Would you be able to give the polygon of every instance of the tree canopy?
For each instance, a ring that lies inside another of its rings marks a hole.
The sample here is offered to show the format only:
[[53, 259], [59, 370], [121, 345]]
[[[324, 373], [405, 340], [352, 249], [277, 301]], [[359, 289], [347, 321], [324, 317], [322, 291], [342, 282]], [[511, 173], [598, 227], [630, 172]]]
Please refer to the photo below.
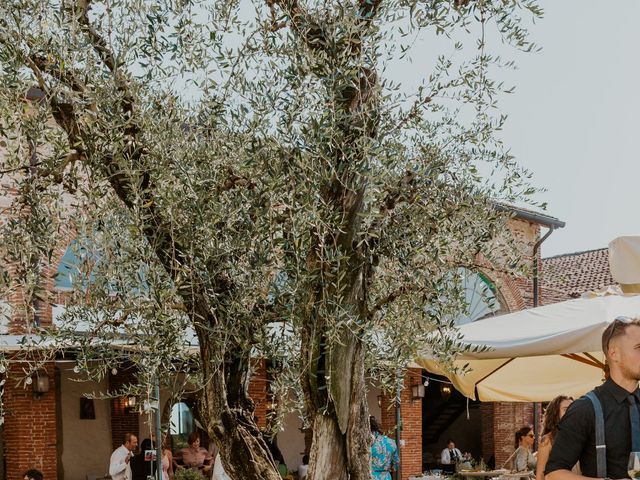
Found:
[[[508, 88], [492, 77], [511, 63], [488, 53], [485, 36], [489, 30], [518, 49], [532, 50], [521, 16], [541, 17], [541, 9], [532, 1], [329, 1], [267, 0], [263, 3], [226, 0], [6, 0], [0, 7], [0, 123], [3, 135], [2, 175], [18, 190], [10, 219], [4, 224], [3, 256], [13, 270], [5, 275], [4, 290], [24, 290], [23, 314], [28, 324], [47, 286], [40, 273], [62, 237], [73, 235], [79, 263], [64, 323], [46, 334], [73, 341], [79, 367], [90, 370], [90, 359], [106, 359], [99, 376], [121, 357], [113, 342], [123, 338], [140, 347], [127, 355], [152, 377], [188, 369], [199, 377], [207, 430], [218, 442], [232, 478], [280, 478], [252, 415], [253, 405], [247, 391], [252, 356], [261, 355], [274, 359], [273, 393], [284, 401], [293, 397], [314, 430], [310, 478], [369, 479], [368, 415], [364, 393], [368, 374], [382, 379], [402, 368], [426, 345], [434, 355], [452, 359], [458, 349], [454, 321], [466, 307], [457, 268], [517, 269], [520, 255], [505, 225], [508, 216], [495, 208], [495, 201], [521, 201], [532, 192], [528, 179], [496, 135], [505, 120], [495, 102]], [[430, 73], [413, 89], [392, 80], [394, 68], [426, 61]], [[451, 55], [415, 50], [416, 38], [449, 38]], [[184, 352], [184, 331], [194, 329], [200, 353], [196, 362]], [[35, 87], [41, 96], [27, 100]]]

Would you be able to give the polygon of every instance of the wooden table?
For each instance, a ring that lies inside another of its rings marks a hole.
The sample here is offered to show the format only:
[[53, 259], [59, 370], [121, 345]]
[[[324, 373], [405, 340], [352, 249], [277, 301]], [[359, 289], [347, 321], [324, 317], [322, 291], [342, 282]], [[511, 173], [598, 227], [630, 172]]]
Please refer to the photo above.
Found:
[[525, 471], [527, 472], [520, 472], [512, 473], [507, 470], [503, 470], [483, 471], [462, 471], [456, 472], [460, 475], [466, 478], [484, 478], [501, 477], [507, 479], [515, 479], [525, 477], [530, 477], [534, 476], [533, 472]]

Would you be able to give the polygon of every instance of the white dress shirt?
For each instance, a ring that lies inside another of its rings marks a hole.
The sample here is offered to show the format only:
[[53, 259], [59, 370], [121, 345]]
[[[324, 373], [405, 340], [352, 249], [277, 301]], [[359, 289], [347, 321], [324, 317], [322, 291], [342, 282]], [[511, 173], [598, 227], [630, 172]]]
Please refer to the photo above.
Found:
[[123, 444], [112, 453], [110, 460], [109, 473], [113, 480], [124, 480], [125, 475], [125, 471], [128, 464], [125, 461], [130, 452]]
[[[446, 448], [442, 450], [441, 455], [441, 464], [448, 465], [454, 463], [451, 458], [450, 449]], [[461, 461], [462, 459], [462, 455], [460, 450], [454, 447], [453, 451], [457, 457], [457, 459]]]
[[229, 478], [226, 474], [222, 465], [220, 454], [218, 453], [215, 458], [214, 463], [212, 475], [212, 480], [226, 480]]

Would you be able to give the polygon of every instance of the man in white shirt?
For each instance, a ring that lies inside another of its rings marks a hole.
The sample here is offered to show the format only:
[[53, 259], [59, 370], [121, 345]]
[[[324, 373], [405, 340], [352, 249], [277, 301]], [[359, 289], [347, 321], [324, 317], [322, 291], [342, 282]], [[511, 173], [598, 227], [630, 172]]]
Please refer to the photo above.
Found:
[[308, 475], [309, 464], [309, 455], [305, 454], [302, 459], [302, 463], [298, 468], [298, 474], [299, 480], [306, 480]]
[[131, 433], [125, 433], [123, 445], [117, 448], [111, 455], [109, 469], [109, 473], [113, 480], [124, 480], [125, 476], [125, 472], [130, 460], [133, 455], [133, 451], [138, 447], [138, 440], [136, 435]]
[[452, 465], [456, 463], [456, 461], [462, 461], [462, 454], [460, 450], [455, 447], [455, 442], [450, 438], [447, 443], [447, 448], [443, 449], [441, 453], [441, 464], [446, 465]]

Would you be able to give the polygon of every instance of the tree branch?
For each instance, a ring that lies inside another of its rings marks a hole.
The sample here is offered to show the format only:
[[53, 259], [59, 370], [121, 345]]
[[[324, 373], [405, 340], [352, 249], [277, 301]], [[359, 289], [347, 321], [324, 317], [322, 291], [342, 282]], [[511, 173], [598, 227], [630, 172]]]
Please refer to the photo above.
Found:
[[86, 0], [78, 0], [77, 5], [80, 14], [78, 20], [81, 26], [82, 30], [87, 36], [96, 52], [107, 68], [115, 75], [118, 70], [118, 66], [114, 55], [107, 43], [91, 24], [88, 15], [90, 5], [90, 1]]
[[312, 20], [306, 11], [304, 11], [297, 0], [266, 0], [266, 4], [270, 9], [272, 13], [272, 17], [275, 17], [274, 8], [275, 5], [279, 6], [289, 18], [290, 24], [293, 30], [305, 43], [311, 50], [326, 50], [328, 46], [328, 36], [318, 23]]
[[28, 57], [38, 69], [45, 72], [58, 80], [63, 82], [74, 91], [79, 92], [85, 92], [86, 88], [84, 84], [78, 80], [74, 72], [68, 69], [61, 70], [56, 64], [49, 61], [46, 56], [38, 53], [33, 53]]
[[393, 302], [400, 297], [411, 291], [420, 291], [413, 286], [403, 285], [390, 293], [386, 296], [378, 300], [374, 306], [367, 312], [367, 320], [372, 320], [376, 313], [377, 313], [389, 304]]

